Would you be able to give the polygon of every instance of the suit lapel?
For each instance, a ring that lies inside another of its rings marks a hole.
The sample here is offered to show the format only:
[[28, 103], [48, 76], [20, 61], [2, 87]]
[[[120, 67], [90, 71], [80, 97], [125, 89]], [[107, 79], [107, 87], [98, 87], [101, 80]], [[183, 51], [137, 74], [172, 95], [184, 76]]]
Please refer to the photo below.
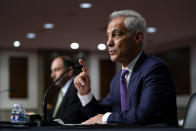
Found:
[[68, 102], [65, 102], [70, 99], [70, 95], [71, 97], [73, 92], [72, 89], [72, 87], [73, 81], [68, 88], [66, 94], [65, 94], [61, 103], [63, 105], [64, 105]]
[[52, 108], [53, 112], [55, 108], [57, 103], [59, 93], [61, 89], [56, 93], [55, 94], [54, 103], [53, 106], [53, 110]]
[[140, 71], [136, 71], [138, 72], [132, 72], [132, 74], [129, 81], [128, 90], [128, 95], [131, 96], [132, 96], [133, 93], [135, 89], [138, 84], [138, 83], [140, 76]]
[[72, 90], [71, 85], [72, 87], [73, 81], [70, 86], [69, 86], [67, 91], [65, 95], [64, 95], [59, 108], [57, 112], [57, 115], [59, 115], [59, 114], [64, 107], [67, 106], [67, 102], [70, 98], [70, 94], [71, 96], [73, 92], [70, 90]]
[[147, 56], [144, 51], [143, 51], [140, 56], [133, 69], [130, 79], [129, 78], [128, 91], [127, 100], [128, 102], [127, 105], [128, 103], [127, 107], [131, 107], [129, 106], [130, 102], [129, 102], [131, 99], [130, 98], [138, 85], [139, 85], [140, 78], [141, 76], [140, 77], [141, 73], [141, 69], [140, 71], [141, 68], [140, 68], [145, 60]]

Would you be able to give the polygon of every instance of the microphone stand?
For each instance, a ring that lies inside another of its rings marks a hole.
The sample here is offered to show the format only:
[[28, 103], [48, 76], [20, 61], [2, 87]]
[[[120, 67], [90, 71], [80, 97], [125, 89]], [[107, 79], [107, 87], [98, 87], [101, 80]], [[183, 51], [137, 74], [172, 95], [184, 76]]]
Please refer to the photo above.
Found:
[[71, 69], [65, 70], [62, 74], [56, 81], [52, 83], [50, 87], [46, 90], [44, 97], [43, 104], [43, 121], [46, 121], [47, 113], [47, 99], [46, 99], [48, 94], [51, 89], [52, 88], [53, 88], [58, 81], [68, 72], [72, 70], [79, 69], [80, 69], [84, 66], [80, 65], [77, 65], [79, 66], [72, 67]]
[[15, 90], [13, 88], [9, 88], [7, 89], [0, 90], [0, 94], [6, 92], [11, 92]]

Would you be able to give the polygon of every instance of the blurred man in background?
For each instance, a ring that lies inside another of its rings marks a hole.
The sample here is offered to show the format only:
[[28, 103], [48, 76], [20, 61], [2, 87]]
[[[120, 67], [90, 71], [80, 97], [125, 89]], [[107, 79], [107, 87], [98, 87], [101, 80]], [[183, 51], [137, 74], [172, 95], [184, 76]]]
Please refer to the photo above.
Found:
[[[79, 123], [85, 120], [84, 117], [80, 111], [81, 105], [81, 104], [77, 95], [77, 90], [74, 85], [73, 81], [75, 76], [74, 74], [74, 70], [70, 70], [69, 72], [65, 73], [63, 77], [56, 83], [55, 87], [60, 89], [59, 90], [58, 93], [55, 98], [52, 111], [50, 114], [50, 119], [60, 119], [65, 123]], [[74, 67], [74, 63], [69, 56], [59, 56], [54, 59], [51, 64], [51, 77], [54, 83], [62, 74], [65, 70], [72, 69], [70, 68]]]

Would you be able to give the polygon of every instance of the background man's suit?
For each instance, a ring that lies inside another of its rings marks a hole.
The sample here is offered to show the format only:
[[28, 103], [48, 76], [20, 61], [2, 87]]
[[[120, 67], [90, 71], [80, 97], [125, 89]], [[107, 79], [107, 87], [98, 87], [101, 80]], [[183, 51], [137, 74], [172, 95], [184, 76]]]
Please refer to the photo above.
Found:
[[120, 92], [120, 76], [121, 72], [117, 73], [112, 80], [110, 86], [110, 91], [106, 98], [100, 103], [99, 103], [93, 98], [90, 103], [83, 107], [83, 111], [89, 118], [99, 113], [112, 112], [107, 121], [109, 123], [128, 123], [135, 124], [133, 123], [142, 124], [163, 123], [168, 124], [173, 126], [177, 126], [176, 97], [175, 89], [173, 84], [173, 80], [171, 76], [170, 72], [166, 64], [161, 60], [153, 56], [147, 56], [144, 51], [140, 56], [133, 69], [129, 82], [127, 95], [128, 94], [126, 99], [127, 103], [127, 108], [125, 111], [121, 111]]
[[[86, 120], [86, 118], [82, 113], [80, 109], [82, 106], [79, 99], [77, 95], [77, 89], [75, 87], [73, 82], [72, 82], [67, 91], [64, 97], [63, 98], [62, 102], [57, 112], [55, 119], [59, 119], [63, 120], [64, 123], [80, 123]], [[53, 111], [51, 112], [53, 112], [56, 105], [57, 99], [58, 99], [58, 95], [56, 95], [55, 102], [53, 107]]]

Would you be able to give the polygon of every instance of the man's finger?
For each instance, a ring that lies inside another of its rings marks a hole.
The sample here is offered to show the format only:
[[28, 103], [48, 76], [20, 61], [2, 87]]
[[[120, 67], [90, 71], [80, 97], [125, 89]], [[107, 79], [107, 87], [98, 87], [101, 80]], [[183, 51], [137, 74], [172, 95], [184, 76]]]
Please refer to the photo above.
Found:
[[79, 59], [80, 66], [81, 64], [83, 66], [82, 69], [83, 72], [87, 72], [86, 65], [85, 67], [85, 62], [81, 59]]
[[89, 120], [87, 120], [81, 123], [82, 124], [89, 124]]

